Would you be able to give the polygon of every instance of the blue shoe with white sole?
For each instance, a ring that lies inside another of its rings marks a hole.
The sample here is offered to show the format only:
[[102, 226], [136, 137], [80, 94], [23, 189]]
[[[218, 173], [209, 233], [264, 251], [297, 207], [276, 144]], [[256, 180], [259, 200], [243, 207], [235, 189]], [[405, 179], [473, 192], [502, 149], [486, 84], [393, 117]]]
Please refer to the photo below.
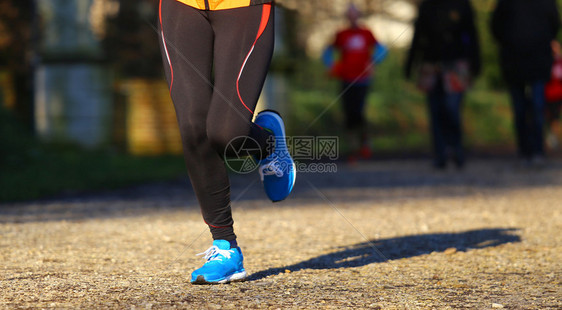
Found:
[[266, 193], [273, 202], [283, 201], [291, 193], [296, 179], [296, 169], [295, 164], [289, 152], [287, 147], [284, 122], [278, 112], [267, 110], [259, 113], [256, 117], [255, 123], [261, 127], [271, 131], [275, 139], [274, 152], [269, 156], [259, 162], [260, 166], [259, 171]]
[[205, 255], [204, 257], [207, 261], [202, 267], [194, 271], [191, 275], [191, 284], [216, 284], [227, 283], [235, 281], [243, 281], [246, 277], [246, 273], [243, 264], [243, 256], [239, 247], [234, 248], [230, 248], [230, 243], [226, 240], [215, 240], [212, 247], [197, 255]]

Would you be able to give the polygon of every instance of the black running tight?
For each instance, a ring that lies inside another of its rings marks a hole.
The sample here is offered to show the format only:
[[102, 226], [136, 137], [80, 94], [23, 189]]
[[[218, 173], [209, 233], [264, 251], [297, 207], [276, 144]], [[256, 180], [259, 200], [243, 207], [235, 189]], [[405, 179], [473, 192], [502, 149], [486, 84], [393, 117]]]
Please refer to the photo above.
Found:
[[209, 226], [214, 239], [235, 240], [230, 202], [230, 183], [224, 161], [225, 151], [231, 140], [235, 142], [232, 148], [239, 149], [243, 140], [234, 138], [242, 136], [253, 138], [260, 146], [262, 156], [267, 156], [269, 133], [251, 122], [254, 110], [263, 85], [272, 56], [274, 35], [273, 24], [273, 6], [268, 4], [218, 11], [202, 11], [173, 0], [160, 0], [160, 42], [165, 71], [176, 113], [182, 139], [185, 161], [190, 179], [199, 202], [204, 220]]

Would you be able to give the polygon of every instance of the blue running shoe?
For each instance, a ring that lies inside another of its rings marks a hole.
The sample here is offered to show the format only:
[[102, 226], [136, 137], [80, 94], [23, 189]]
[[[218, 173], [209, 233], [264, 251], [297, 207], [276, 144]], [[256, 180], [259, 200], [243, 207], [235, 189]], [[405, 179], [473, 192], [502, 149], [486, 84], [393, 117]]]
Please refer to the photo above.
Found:
[[243, 281], [246, 277], [246, 273], [243, 264], [243, 256], [239, 247], [235, 248], [230, 248], [230, 243], [225, 240], [215, 240], [212, 247], [211, 247], [206, 251], [197, 255], [205, 255], [204, 257], [207, 261], [202, 267], [194, 271], [191, 275], [191, 284], [214, 284], [227, 283], [235, 281]]
[[289, 152], [287, 147], [284, 122], [278, 112], [267, 110], [259, 113], [256, 117], [255, 123], [261, 127], [270, 130], [275, 138], [274, 152], [269, 156], [259, 162], [260, 166], [259, 171], [266, 193], [270, 199], [274, 202], [282, 201], [289, 195], [293, 188], [296, 178], [296, 169], [295, 164]]

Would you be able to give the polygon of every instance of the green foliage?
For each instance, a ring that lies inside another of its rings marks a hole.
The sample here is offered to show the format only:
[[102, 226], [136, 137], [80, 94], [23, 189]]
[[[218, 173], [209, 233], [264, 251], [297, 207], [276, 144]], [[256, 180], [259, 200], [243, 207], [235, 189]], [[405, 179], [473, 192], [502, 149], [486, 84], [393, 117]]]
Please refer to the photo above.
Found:
[[500, 67], [499, 53], [497, 44], [491, 33], [491, 21], [493, 9], [495, 8], [495, 1], [491, 0], [484, 1], [471, 1], [475, 10], [475, 21], [479, 36], [480, 42], [482, 66], [482, 70], [480, 79], [482, 83], [485, 83], [485, 87], [493, 89], [504, 88], [504, 83]]
[[0, 165], [2, 168], [20, 164], [19, 163], [27, 160], [35, 154], [39, 152], [39, 149], [32, 139], [31, 135], [26, 128], [23, 127], [22, 124], [17, 121], [15, 116], [0, 105]]
[[[37, 142], [32, 135], [12, 114], [0, 108], [0, 202], [39, 198], [60, 193], [115, 188], [143, 182], [169, 179], [186, 175], [182, 156], [152, 157], [138, 157], [106, 151], [86, 151], [77, 147], [46, 145]], [[376, 153], [387, 153], [430, 151], [430, 142], [426, 107], [424, 95], [418, 91], [413, 83], [403, 78], [404, 50], [392, 50], [386, 60], [376, 68], [376, 76], [369, 95], [366, 110], [373, 145]], [[275, 59], [272, 70], [287, 74], [290, 80], [289, 101], [290, 107], [286, 116], [289, 135], [333, 135], [344, 137], [342, 112], [340, 102], [341, 87], [338, 81], [329, 77], [319, 60], [308, 60], [298, 48], [296, 15], [287, 19], [290, 26], [286, 34], [289, 48], [282, 57]], [[482, 73], [473, 89], [468, 92], [464, 101], [464, 122], [466, 143], [469, 147], [488, 150], [509, 147], [513, 144], [512, 118], [507, 94], [502, 90], [503, 82], [499, 65], [497, 46], [490, 33], [490, 18], [496, 0], [472, 1], [476, 14], [482, 53]], [[123, 1], [120, 14], [109, 20], [108, 36], [104, 43], [110, 59], [116, 65], [119, 77], [160, 77], [162, 68], [155, 29], [151, 27], [155, 19], [156, 5], [147, 10], [140, 10], [136, 0]], [[0, 56], [0, 63], [7, 63], [6, 49]], [[343, 151], [347, 147], [342, 139]], [[154, 0], [144, 0], [145, 4]]]
[[[430, 148], [429, 125], [424, 94], [417, 90], [413, 82], [405, 80], [403, 76], [403, 66], [405, 54], [404, 50], [392, 50], [386, 60], [376, 68], [375, 79], [369, 95], [366, 110], [373, 145], [376, 152], [396, 153], [401, 152], [428, 152]], [[291, 114], [287, 116], [289, 125], [289, 135], [336, 135], [341, 137], [343, 152], [346, 148], [342, 112], [340, 101], [341, 87], [338, 82], [327, 75], [319, 60], [301, 61], [298, 71], [291, 80], [290, 107]], [[467, 94], [464, 103], [464, 116], [467, 146], [485, 149], [506, 148], [512, 143], [511, 115], [507, 93], [490, 89], [488, 79], [482, 76]]]
[[[392, 153], [406, 151], [430, 150], [429, 124], [424, 95], [418, 91], [413, 83], [402, 78], [405, 50], [392, 50], [387, 58], [376, 70], [376, 77], [369, 95], [366, 110], [366, 115], [371, 127], [372, 141], [376, 151], [387, 151]], [[499, 64], [498, 47], [490, 31], [491, 18], [496, 1], [492, 0], [471, 1], [475, 10], [476, 24], [480, 39], [482, 63], [482, 71], [473, 88], [467, 94], [464, 100], [463, 117], [467, 143], [469, 147], [484, 149], [508, 148], [513, 142], [512, 117], [508, 97], [504, 90], [504, 83]], [[318, 60], [301, 60], [297, 66], [298, 70], [292, 78], [290, 129], [291, 134], [332, 135], [339, 135], [343, 137], [343, 120], [339, 97], [341, 90], [339, 83], [326, 75], [325, 70]], [[562, 5], [562, 0], [557, 1]]]
[[10, 113], [0, 108], [0, 187], [0, 202], [35, 199], [47, 196], [63, 193], [117, 188], [150, 181], [168, 180], [186, 175], [182, 156], [144, 157], [138, 157], [106, 151], [90, 151], [71, 146], [45, 145], [38, 143], [30, 134], [25, 131]]
[[37, 155], [17, 166], [7, 166], [0, 177], [0, 201], [29, 200], [64, 193], [75, 193], [96, 190], [118, 188], [151, 181], [169, 180], [185, 174], [182, 157], [136, 157], [104, 152], [87, 152], [76, 149], [67, 149], [63, 150], [49, 150]]

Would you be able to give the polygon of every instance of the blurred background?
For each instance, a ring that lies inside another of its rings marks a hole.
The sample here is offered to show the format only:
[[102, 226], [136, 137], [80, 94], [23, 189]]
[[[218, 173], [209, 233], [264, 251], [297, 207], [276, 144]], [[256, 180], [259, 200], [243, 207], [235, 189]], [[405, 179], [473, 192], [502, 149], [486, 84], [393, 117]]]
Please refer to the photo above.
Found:
[[[186, 177], [175, 116], [164, 77], [156, 27], [159, 0], [0, 0], [0, 201], [35, 199], [52, 195], [126, 186], [144, 182]], [[282, 111], [287, 123], [289, 135], [340, 135], [344, 118], [338, 100], [340, 89], [338, 81], [328, 77], [320, 59], [321, 52], [333, 39], [334, 33], [345, 25], [344, 13], [349, 0], [277, 0], [276, 47], [272, 65], [259, 105]], [[376, 68], [375, 82], [369, 93], [367, 111], [375, 160], [399, 157], [428, 157], [431, 150], [425, 99], [412, 82], [405, 79], [403, 66], [412, 35], [419, 0], [356, 0], [355, 4], [364, 12], [363, 22], [390, 51], [386, 60]], [[515, 156], [512, 115], [499, 68], [497, 47], [489, 30], [490, 16], [496, 0], [472, 0], [482, 48], [483, 72], [465, 98], [463, 115], [467, 148], [473, 156]], [[559, 156], [559, 151], [552, 146], [548, 156]]]

